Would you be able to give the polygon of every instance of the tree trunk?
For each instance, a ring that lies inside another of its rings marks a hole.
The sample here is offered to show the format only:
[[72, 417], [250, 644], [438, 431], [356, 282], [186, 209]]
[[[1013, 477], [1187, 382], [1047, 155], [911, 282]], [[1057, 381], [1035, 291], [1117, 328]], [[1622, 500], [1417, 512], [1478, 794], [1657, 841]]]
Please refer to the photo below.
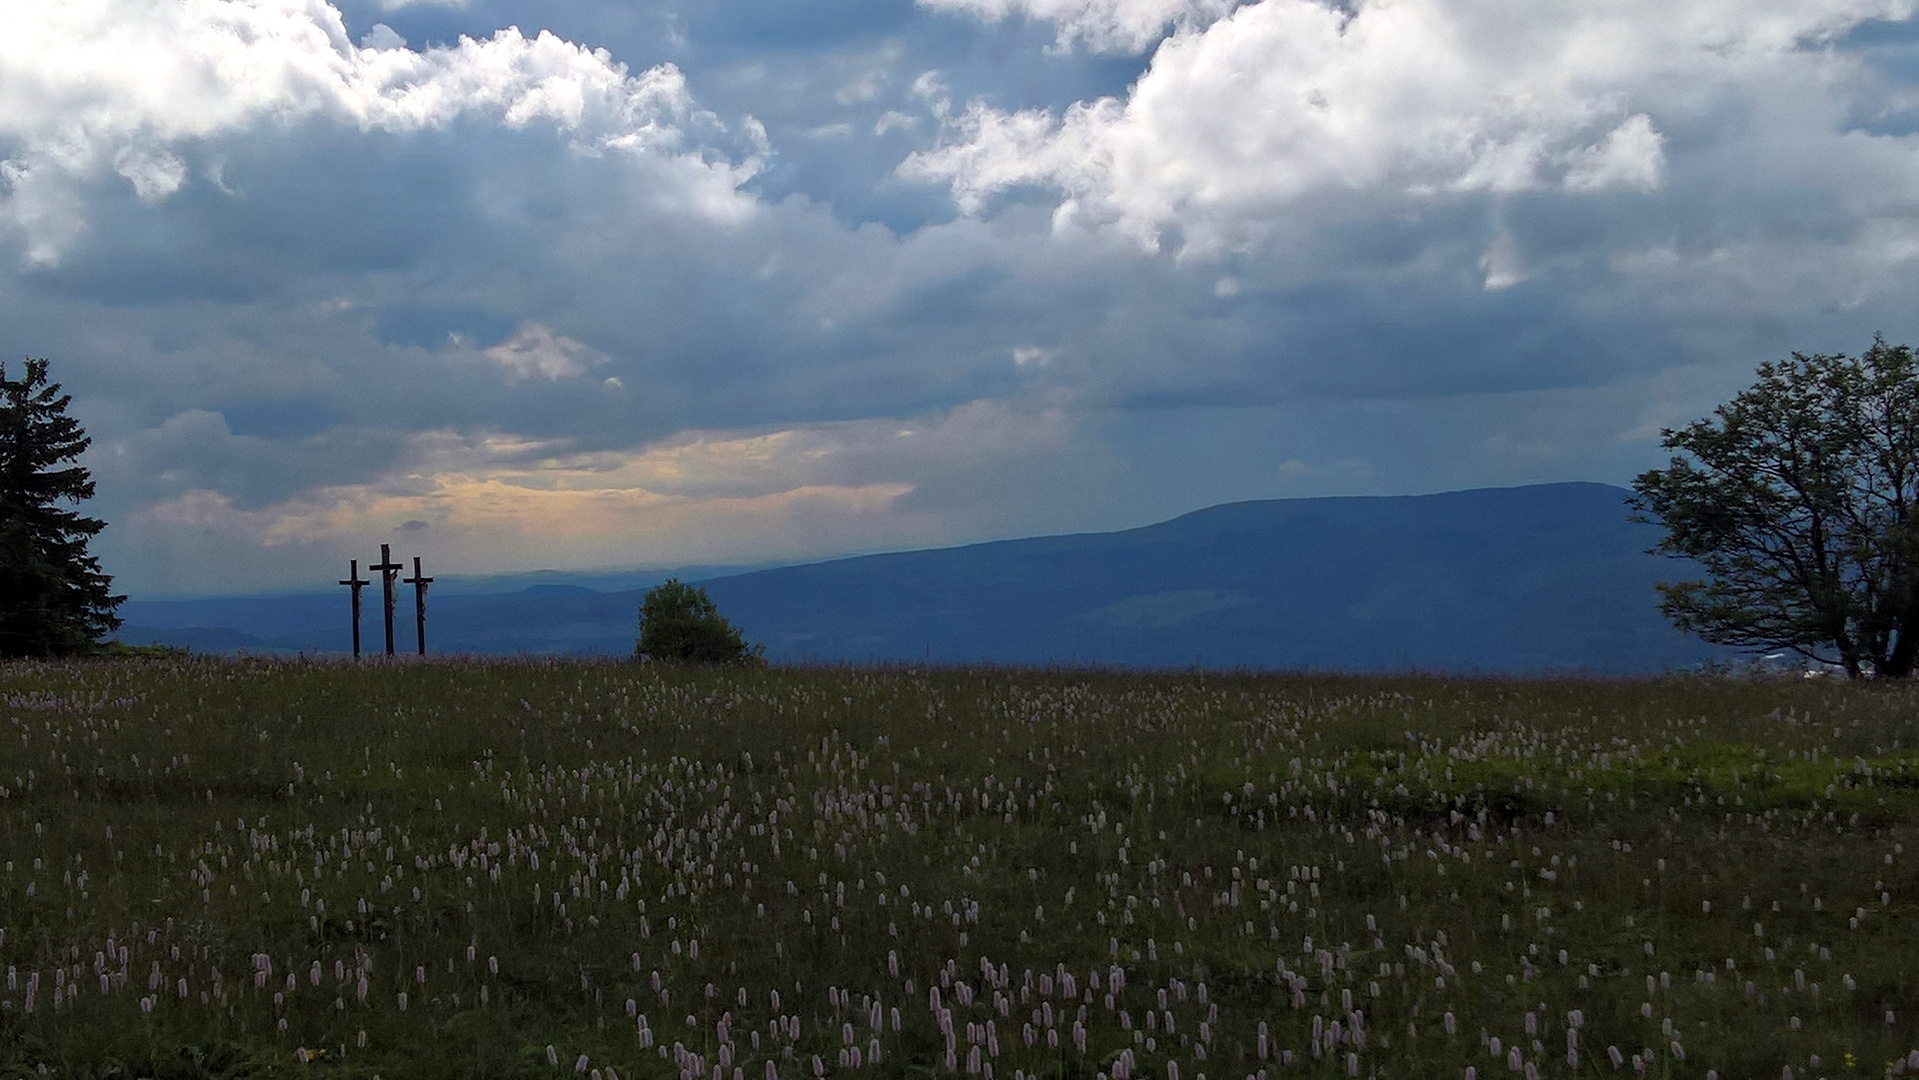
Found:
[[1894, 643], [1879, 674], [1888, 678], [1907, 679], [1912, 677], [1916, 661], [1919, 661], [1919, 634], [1914, 634], [1918, 621], [1911, 612], [1895, 622]]
[[1833, 641], [1840, 655], [1841, 662], [1850, 680], [1862, 679], [1861, 659], [1857, 645], [1848, 633], [1842, 630], [1834, 634]]

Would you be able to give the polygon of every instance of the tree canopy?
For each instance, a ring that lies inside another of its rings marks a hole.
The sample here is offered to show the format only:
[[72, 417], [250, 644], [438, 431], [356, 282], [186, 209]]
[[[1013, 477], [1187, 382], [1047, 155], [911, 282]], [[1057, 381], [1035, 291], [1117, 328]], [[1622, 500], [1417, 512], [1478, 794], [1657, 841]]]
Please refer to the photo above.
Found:
[[11, 379], [0, 364], [0, 656], [43, 656], [85, 651], [121, 624], [114, 611], [125, 597], [111, 595], [111, 580], [88, 550], [89, 542], [106, 524], [60, 505], [89, 499], [96, 489], [87, 469], [74, 463], [91, 442], [75, 419], [65, 414], [72, 398], [48, 380], [48, 361], [28, 358], [21, 378]]
[[639, 635], [635, 654], [653, 659], [706, 664], [751, 662], [763, 651], [746, 643], [740, 631], [721, 615], [703, 587], [689, 586], [672, 577], [644, 595], [639, 614]]
[[1757, 381], [1708, 417], [1663, 434], [1663, 447], [1675, 452], [1667, 468], [1648, 471], [1635, 479], [1633, 502], [1638, 518], [1662, 524], [1667, 533], [1655, 551], [1695, 561], [1706, 577], [1660, 585], [1662, 609], [1678, 626], [1712, 642], [1755, 650], [1788, 650], [1844, 669], [1850, 676], [1910, 677], [1919, 658], [1919, 363], [1911, 348], [1878, 339], [1860, 356], [1794, 353], [1788, 360], [1760, 365]]

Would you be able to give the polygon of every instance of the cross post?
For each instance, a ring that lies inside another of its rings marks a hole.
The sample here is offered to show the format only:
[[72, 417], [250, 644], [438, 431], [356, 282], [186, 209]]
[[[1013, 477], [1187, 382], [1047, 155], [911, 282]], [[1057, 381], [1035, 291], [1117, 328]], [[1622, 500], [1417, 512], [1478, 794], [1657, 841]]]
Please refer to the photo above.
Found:
[[413, 577], [402, 579], [403, 583], [413, 585], [415, 590], [416, 608], [416, 628], [418, 655], [426, 656], [425, 632], [427, 587], [435, 580], [422, 574], [421, 557], [415, 556], [413, 560]]
[[368, 567], [370, 571], [380, 571], [382, 575], [384, 610], [385, 654], [390, 657], [395, 654], [394, 641], [395, 582], [403, 566], [392, 559], [389, 544], [380, 544], [381, 564]]
[[350, 560], [350, 570], [349, 579], [339, 581], [338, 585], [349, 586], [351, 595], [351, 629], [352, 651], [354, 658], [358, 659], [361, 654], [361, 639], [360, 628], [362, 605], [361, 594], [363, 589], [370, 584], [370, 580], [359, 578], [357, 560]]

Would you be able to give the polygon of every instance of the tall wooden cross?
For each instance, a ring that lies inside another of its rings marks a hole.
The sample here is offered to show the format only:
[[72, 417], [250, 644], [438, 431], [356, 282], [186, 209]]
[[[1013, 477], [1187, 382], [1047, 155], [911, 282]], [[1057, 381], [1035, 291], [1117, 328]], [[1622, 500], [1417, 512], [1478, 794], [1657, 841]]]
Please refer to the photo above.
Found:
[[359, 577], [357, 560], [350, 560], [350, 570], [349, 579], [339, 581], [338, 584], [349, 587], [351, 595], [351, 635], [353, 656], [357, 660], [361, 654], [361, 637], [360, 628], [362, 605], [361, 593], [364, 588], [371, 583], [369, 579], [363, 579]]
[[390, 657], [395, 654], [394, 640], [395, 582], [403, 566], [391, 559], [389, 544], [380, 544], [381, 563], [369, 567], [370, 571], [382, 572], [384, 610], [385, 652]]
[[415, 590], [416, 608], [416, 628], [418, 655], [422, 656], [426, 655], [425, 633], [427, 587], [435, 580], [422, 574], [421, 557], [415, 556], [413, 560], [413, 577], [402, 579], [403, 583], [413, 585]]

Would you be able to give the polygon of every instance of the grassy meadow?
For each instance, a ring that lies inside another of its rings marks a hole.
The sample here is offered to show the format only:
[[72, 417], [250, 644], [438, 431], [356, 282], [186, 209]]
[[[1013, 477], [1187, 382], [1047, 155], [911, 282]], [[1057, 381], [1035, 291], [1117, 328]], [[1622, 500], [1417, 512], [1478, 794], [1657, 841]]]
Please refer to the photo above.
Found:
[[392, 664], [134, 660], [0, 666], [0, 1076], [548, 1077], [803, 1080], [827, 1076], [1234, 1080], [1288, 1077], [1842, 1077], [1919, 1073], [1919, 702], [1908, 687], [1704, 679], [1603, 682], [914, 670], [678, 670], [622, 663], [469, 661]]

